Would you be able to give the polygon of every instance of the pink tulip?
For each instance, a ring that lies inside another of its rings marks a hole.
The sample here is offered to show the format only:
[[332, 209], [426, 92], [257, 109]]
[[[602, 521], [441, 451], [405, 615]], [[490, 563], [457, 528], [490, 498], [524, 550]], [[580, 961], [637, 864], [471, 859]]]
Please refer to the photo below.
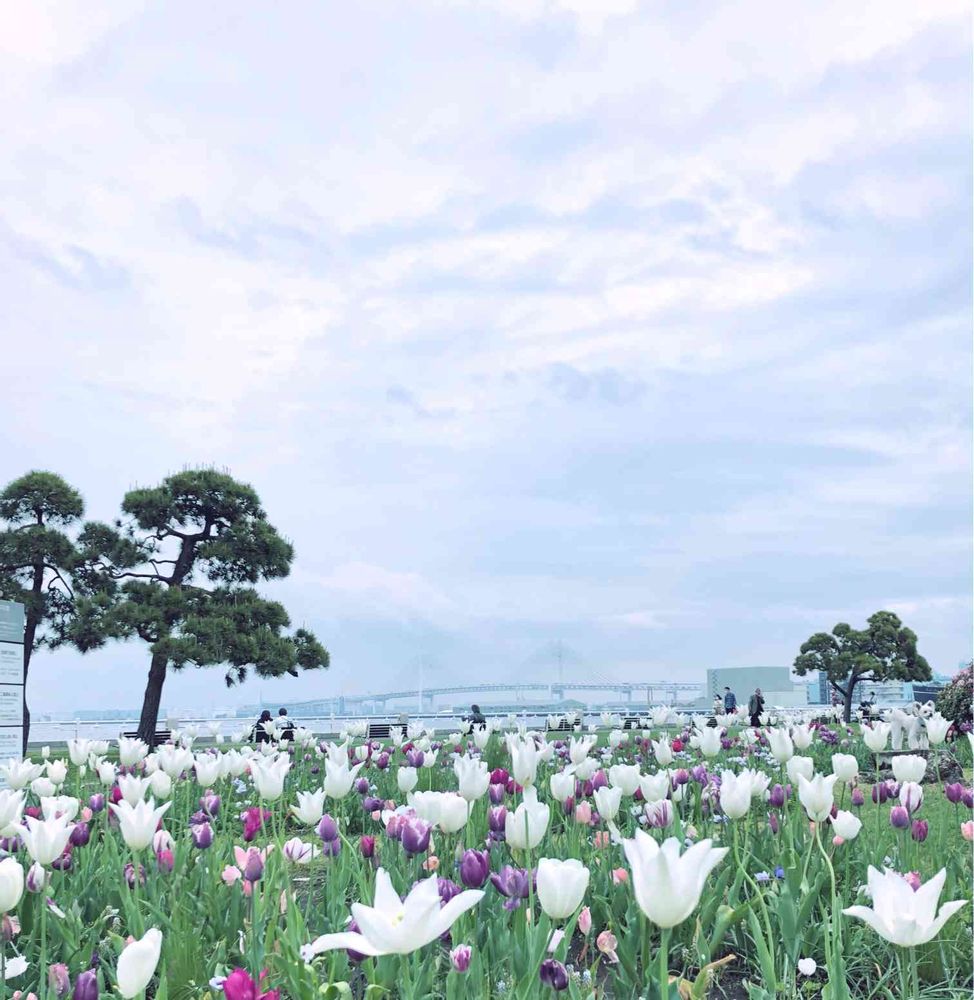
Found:
[[587, 802], [582, 802], [575, 808], [575, 822], [582, 825], [590, 825], [592, 818], [592, 806]]
[[961, 833], [964, 839], [969, 842], [974, 841], [974, 820], [970, 820], [960, 824]]
[[577, 927], [584, 935], [588, 935], [592, 927], [592, 918], [589, 906], [584, 906], [580, 912], [577, 923]]
[[611, 964], [617, 964], [619, 960], [616, 951], [618, 944], [617, 940], [610, 930], [605, 930], [598, 935], [596, 942], [598, 950], [605, 954]]
[[618, 885], [628, 883], [629, 877], [627, 870], [623, 868], [618, 868], [611, 871], [613, 883]]
[[232, 865], [227, 865], [220, 876], [226, 885], [231, 886], [236, 882], [242, 878], [242, 873], [240, 869]]

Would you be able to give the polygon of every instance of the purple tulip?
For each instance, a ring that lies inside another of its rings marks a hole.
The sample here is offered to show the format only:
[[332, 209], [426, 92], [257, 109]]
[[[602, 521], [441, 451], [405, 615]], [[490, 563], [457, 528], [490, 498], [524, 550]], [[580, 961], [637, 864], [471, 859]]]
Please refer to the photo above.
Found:
[[779, 821], [776, 813], [772, 812], [769, 815], [769, 826], [773, 834], [777, 835], [779, 831]]
[[690, 769], [690, 775], [692, 780], [696, 783], [704, 786], [708, 780], [708, 774], [706, 766], [707, 765], [699, 764]]
[[488, 822], [489, 830], [494, 833], [504, 833], [506, 828], [506, 819], [507, 811], [504, 806], [499, 806], [488, 809]]
[[97, 972], [91, 969], [82, 972], [76, 977], [73, 995], [73, 1000], [98, 1000], [99, 993], [98, 988]]
[[360, 838], [359, 845], [360, 852], [363, 858], [370, 859], [374, 856], [375, 850], [375, 836], [364, 835]]
[[[125, 865], [123, 872], [125, 880], [130, 888], [135, 888], [136, 873], [133, 864], [130, 862]], [[146, 881], [146, 875], [144, 866], [139, 864], [138, 878], [140, 883], [144, 885]]]
[[363, 777], [360, 777], [355, 780], [354, 787], [355, 791], [360, 795], [365, 795], [369, 790], [369, 782], [367, 778]]
[[865, 798], [861, 788], [857, 787], [852, 790], [851, 801], [853, 806], [858, 808], [863, 806], [865, 802]]
[[887, 801], [889, 794], [887, 786], [885, 782], [880, 782], [872, 786], [871, 797], [873, 802], [877, 804], [882, 804]]
[[191, 838], [195, 847], [201, 850], [209, 848], [212, 844], [214, 839], [213, 830], [209, 822], [204, 822], [191, 826]]
[[407, 818], [401, 828], [399, 839], [408, 855], [415, 855], [424, 853], [428, 850], [432, 825], [418, 818]]
[[69, 838], [69, 843], [74, 847], [83, 847], [88, 844], [90, 837], [90, 830], [87, 822], [78, 822], [74, 827]]
[[100, 793], [92, 795], [89, 799], [88, 804], [93, 813], [97, 813], [105, 809], [106, 803], [105, 796]]
[[390, 761], [389, 753], [383, 752], [376, 757], [376, 765], [378, 769], [383, 770], [388, 768]]
[[57, 858], [52, 862], [51, 866], [54, 870], [63, 871], [70, 871], [73, 866], [70, 843], [61, 856]]
[[502, 804], [506, 795], [506, 785], [499, 783], [489, 785], [488, 793], [491, 804], [496, 805]]
[[25, 884], [28, 892], [36, 894], [43, 891], [47, 883], [47, 874], [44, 868], [38, 863], [34, 862], [29, 869], [26, 875]]
[[969, 788], [965, 788], [962, 795], [962, 804], [969, 809], [974, 808], [974, 789]]
[[441, 907], [446, 905], [451, 899], [463, 892], [461, 887], [449, 879], [440, 877], [437, 881], [437, 884]]
[[541, 963], [539, 974], [542, 983], [550, 987], [557, 992], [567, 989], [569, 982], [569, 976], [566, 968], [559, 960], [548, 958]]
[[371, 813], [382, 810], [384, 808], [385, 804], [384, 800], [374, 796], [367, 796], [362, 799], [363, 811], [367, 813]]
[[784, 806], [786, 799], [784, 788], [779, 784], [775, 784], [772, 788], [769, 797], [769, 804], [774, 808], [779, 809]]
[[422, 767], [425, 760], [424, 751], [412, 749], [406, 752], [406, 757], [409, 767], [418, 768]]
[[890, 816], [890, 822], [891, 826], [897, 829], [906, 829], [910, 827], [910, 819], [909, 812], [903, 806], [897, 805], [891, 809]]
[[963, 796], [964, 788], [962, 784], [958, 782], [945, 784], [944, 789], [944, 793], [948, 801], [954, 804], [958, 804], [961, 800]]
[[464, 886], [471, 889], [479, 889], [483, 887], [490, 874], [490, 858], [488, 852], [469, 849], [464, 852], [459, 865], [459, 873], [460, 879]]
[[337, 839], [322, 842], [322, 856], [327, 857], [336, 857], [340, 854], [342, 843], [339, 837]]
[[221, 804], [220, 796], [209, 792], [200, 798], [199, 803], [201, 810], [210, 818], [215, 818], [219, 811]]
[[685, 769], [681, 768], [676, 770], [673, 776], [673, 780], [674, 786], [685, 785], [690, 781], [690, 773]]
[[929, 828], [926, 820], [915, 820], [912, 825], [911, 832], [912, 839], [917, 842], [921, 843], [927, 839]]
[[[365, 960], [368, 956], [350, 949], [345, 952], [350, 962], [357, 964]], [[352, 933], [360, 933], [361, 931], [359, 926], [354, 919], [347, 925], [346, 930]]]
[[245, 880], [251, 883], [255, 883], [262, 878], [264, 871], [264, 860], [259, 850], [255, 848], [250, 848], [247, 852], [246, 862], [243, 869], [243, 876]]
[[459, 945], [450, 952], [450, 958], [454, 969], [459, 973], [465, 973], [469, 968], [471, 960], [472, 950], [469, 945]]
[[528, 898], [530, 886], [530, 875], [526, 869], [516, 869], [506, 864], [499, 872], [490, 874], [490, 880], [495, 889], [506, 898], [505, 908], [511, 910], [519, 908], [521, 899]]
[[317, 832], [320, 838], [324, 842], [329, 842], [339, 839], [339, 830], [336, 821], [328, 814], [324, 814], [319, 821], [317, 828]]
[[607, 787], [609, 783], [608, 778], [604, 770], [600, 769], [592, 776], [591, 785], [593, 791], [603, 787]]
[[172, 872], [174, 868], [175, 862], [174, 856], [171, 850], [168, 849], [157, 852], [157, 868], [163, 874], [168, 874]]

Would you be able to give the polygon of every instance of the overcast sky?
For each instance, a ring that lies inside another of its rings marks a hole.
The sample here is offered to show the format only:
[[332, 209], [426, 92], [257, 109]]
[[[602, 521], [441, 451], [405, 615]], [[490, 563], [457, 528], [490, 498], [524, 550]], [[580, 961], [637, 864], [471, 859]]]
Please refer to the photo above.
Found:
[[[706, 667], [790, 663], [807, 635], [888, 607], [905, 617], [935, 669], [951, 672], [971, 651], [971, 35], [967, 0], [721, 4], [624, 0], [465, 0], [285, 4], [113, 3], [15, 4], [0, 35], [0, 275], [4, 366], [0, 474], [4, 482], [35, 466], [58, 471], [85, 494], [89, 517], [111, 519], [124, 492], [186, 466], [214, 462], [254, 485], [298, 553], [290, 580], [267, 588], [328, 645], [335, 665], [329, 673], [224, 691], [218, 669], [171, 679], [164, 701], [171, 707], [304, 698], [411, 683], [425, 657], [427, 684], [468, 676], [506, 679], [551, 672], [550, 643], [564, 642], [568, 675], [702, 679]], [[30, 688], [35, 711], [140, 704], [148, 657], [136, 646], [36, 658]]]

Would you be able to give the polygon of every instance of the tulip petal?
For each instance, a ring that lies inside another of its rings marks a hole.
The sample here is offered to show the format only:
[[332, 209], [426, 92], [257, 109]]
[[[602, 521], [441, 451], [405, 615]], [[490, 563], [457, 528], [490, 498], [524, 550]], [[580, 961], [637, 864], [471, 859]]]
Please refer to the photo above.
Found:
[[319, 936], [308, 947], [308, 953], [317, 955], [330, 950], [351, 950], [368, 956], [378, 956], [386, 953], [376, 948], [364, 935], [352, 932], [341, 932]]

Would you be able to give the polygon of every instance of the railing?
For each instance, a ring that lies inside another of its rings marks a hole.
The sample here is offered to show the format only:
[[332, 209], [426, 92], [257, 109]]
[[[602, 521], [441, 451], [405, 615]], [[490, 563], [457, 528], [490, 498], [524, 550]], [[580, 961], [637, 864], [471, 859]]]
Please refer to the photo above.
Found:
[[[86, 720], [34, 720], [31, 725], [30, 746], [38, 746], [59, 744], [75, 738], [116, 740], [119, 734], [137, 729], [138, 719]], [[321, 736], [335, 735], [345, 727], [367, 723], [395, 723], [403, 718], [402, 713], [374, 714], [367, 716], [338, 715], [303, 717], [294, 714], [287, 717], [296, 725], [304, 727]], [[178, 718], [168, 717], [159, 720], [157, 729], [198, 727], [200, 739], [213, 738], [209, 727], [219, 725], [219, 731], [226, 739], [236, 732], [244, 732], [248, 738], [256, 718], [236, 718], [214, 719], [210, 717]], [[408, 722], [423, 722], [440, 733], [459, 730], [463, 713], [407, 715]], [[516, 718], [531, 728], [544, 728], [548, 717], [561, 717], [567, 713], [516, 712]], [[601, 711], [573, 712], [583, 724], [599, 723]], [[674, 710], [686, 715], [710, 715], [709, 711], [674, 706]], [[614, 712], [621, 718], [645, 718], [644, 713]], [[487, 717], [498, 721], [508, 718], [510, 713], [488, 713]]]

